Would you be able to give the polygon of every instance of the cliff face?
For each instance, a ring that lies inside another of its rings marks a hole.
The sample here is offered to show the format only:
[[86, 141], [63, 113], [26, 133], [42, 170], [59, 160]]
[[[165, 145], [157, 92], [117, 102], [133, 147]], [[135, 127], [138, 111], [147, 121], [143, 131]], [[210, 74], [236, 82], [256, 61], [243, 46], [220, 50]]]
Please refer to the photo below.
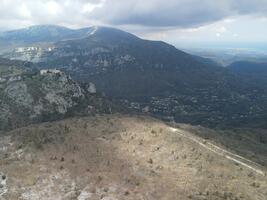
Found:
[[31, 123], [47, 121], [59, 119], [69, 116], [75, 113], [81, 115], [86, 114], [103, 113], [110, 112], [111, 103], [109, 103], [96, 93], [90, 93], [87, 89], [83, 89], [79, 84], [74, 81], [67, 75], [57, 70], [42, 70], [42, 73], [29, 73], [6, 77], [0, 84], [0, 130], [11, 129], [27, 125]]
[[42, 120], [49, 120], [51, 115], [55, 115], [55, 117], [63, 116], [72, 108], [78, 105], [78, 102], [83, 100], [85, 97], [83, 89], [67, 75], [60, 73], [49, 72], [42, 75], [38, 73], [30, 74], [24, 74], [10, 77], [1, 83], [0, 88], [1, 98], [0, 96], [1, 103], [0, 110], [1, 108], [0, 119], [0, 128], [2, 129], [19, 126], [29, 122]]

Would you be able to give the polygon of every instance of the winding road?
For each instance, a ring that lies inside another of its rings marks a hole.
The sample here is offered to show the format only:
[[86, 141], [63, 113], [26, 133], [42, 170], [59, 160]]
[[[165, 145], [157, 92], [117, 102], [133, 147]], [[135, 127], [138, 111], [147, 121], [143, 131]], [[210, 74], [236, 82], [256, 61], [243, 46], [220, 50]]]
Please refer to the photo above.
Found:
[[230, 160], [251, 170], [260, 175], [265, 176], [266, 176], [266, 172], [260, 169], [260, 165], [254, 162], [236, 154], [232, 153], [213, 144], [212, 143], [193, 135], [190, 133], [176, 128], [170, 127], [170, 130], [198, 144], [208, 150], [220, 156], [222, 156], [229, 160]]

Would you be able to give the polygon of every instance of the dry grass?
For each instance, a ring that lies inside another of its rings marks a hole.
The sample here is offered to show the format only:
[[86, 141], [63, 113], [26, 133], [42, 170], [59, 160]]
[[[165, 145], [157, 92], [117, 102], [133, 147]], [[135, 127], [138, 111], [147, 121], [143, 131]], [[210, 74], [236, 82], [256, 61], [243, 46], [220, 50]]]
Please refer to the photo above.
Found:
[[[88, 199], [127, 199], [131, 200], [142, 199], [152, 200], [156, 199], [169, 200], [177, 199], [214, 200], [228, 199], [239, 200], [266, 200], [267, 194], [267, 177], [257, 175], [248, 169], [242, 167], [229, 160], [219, 156], [188, 139], [181, 136], [170, 130], [169, 126], [157, 120], [141, 116], [136, 117], [117, 115], [108, 115], [95, 117], [70, 119], [58, 122], [41, 124], [13, 131], [9, 142], [14, 144], [7, 147], [8, 157], [1, 160], [1, 169], [8, 177], [7, 186], [10, 190], [1, 198], [13, 200], [18, 199], [18, 195], [22, 199]], [[19, 147], [22, 153], [17, 152]]]

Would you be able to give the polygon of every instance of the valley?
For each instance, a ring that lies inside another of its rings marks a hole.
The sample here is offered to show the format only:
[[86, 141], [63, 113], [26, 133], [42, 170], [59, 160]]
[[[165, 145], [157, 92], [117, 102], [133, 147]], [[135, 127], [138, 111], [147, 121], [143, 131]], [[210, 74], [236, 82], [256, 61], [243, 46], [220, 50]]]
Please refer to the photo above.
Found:
[[[24, 47], [20, 47], [20, 52], [8, 51], [1, 55], [9, 59], [21, 59], [28, 62], [33, 62], [33, 68], [38, 70], [43, 69], [56, 68], [63, 71], [77, 82], [81, 84], [93, 83], [96, 87], [98, 92], [134, 111], [145, 111], [155, 116], [160, 116], [166, 119], [172, 119], [178, 122], [197, 124], [210, 127], [237, 127], [241, 126], [254, 127], [266, 127], [267, 90], [264, 86], [264, 78], [260, 79], [254, 78], [221, 66], [210, 60], [188, 54], [164, 42], [144, 40], [134, 35], [117, 29], [105, 27], [95, 27], [73, 30], [55, 26], [38, 26], [6, 33], [2, 40], [7, 37], [12, 39], [13, 35], [20, 35], [24, 34], [26, 38], [31, 38], [32, 33], [36, 36], [35, 41], [22, 40], [26, 43]], [[44, 39], [43, 32], [46, 28], [48, 34], [56, 30], [57, 36], [47, 34]], [[48, 50], [40, 50], [45, 42]], [[15, 43], [20, 44], [20, 38], [16, 37]], [[27, 48], [31, 49], [30, 55]]]
[[266, 73], [265, 64], [251, 61], [237, 61], [225, 67], [209, 59], [186, 53], [165, 42], [145, 40], [125, 31], [109, 27], [94, 26], [88, 28], [72, 29], [54, 25], [39, 25], [22, 29], [0, 33], [0, 200], [101, 200], [153, 200], [157, 199], [168, 200], [178, 199], [191, 200], [267, 200], [267, 102]]

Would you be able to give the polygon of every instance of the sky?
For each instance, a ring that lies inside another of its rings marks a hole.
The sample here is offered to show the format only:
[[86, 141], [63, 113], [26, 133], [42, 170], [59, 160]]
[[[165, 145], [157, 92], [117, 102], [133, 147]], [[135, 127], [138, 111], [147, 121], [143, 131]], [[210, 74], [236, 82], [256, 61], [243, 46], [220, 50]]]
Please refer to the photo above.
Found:
[[267, 0], [0, 0], [0, 31], [22, 28], [33, 25], [48, 24], [53, 24], [66, 26], [72, 28], [80, 28], [95, 25], [110, 26], [119, 28], [133, 33], [145, 39], [158, 40], [163, 40], [176, 46], [193, 47], [199, 47], [248, 48], [252, 47], [257, 48], [265, 48], [267, 43]]

